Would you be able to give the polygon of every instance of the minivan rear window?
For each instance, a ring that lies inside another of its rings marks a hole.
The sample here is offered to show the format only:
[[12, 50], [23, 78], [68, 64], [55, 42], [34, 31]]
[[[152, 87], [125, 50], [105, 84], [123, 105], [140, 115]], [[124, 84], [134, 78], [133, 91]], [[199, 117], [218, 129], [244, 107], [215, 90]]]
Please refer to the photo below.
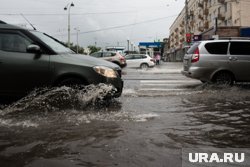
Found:
[[228, 42], [212, 42], [214, 43], [209, 43], [205, 44], [205, 47], [210, 54], [227, 54], [228, 48]]
[[194, 54], [195, 51], [200, 44], [200, 42], [197, 42], [195, 43], [188, 49], [187, 54]]

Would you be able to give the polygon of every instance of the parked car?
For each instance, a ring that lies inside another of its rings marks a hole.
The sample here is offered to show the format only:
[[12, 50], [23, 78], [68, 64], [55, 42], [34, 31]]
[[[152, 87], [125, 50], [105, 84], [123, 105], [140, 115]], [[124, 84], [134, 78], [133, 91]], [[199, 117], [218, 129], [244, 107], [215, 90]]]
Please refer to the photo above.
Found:
[[249, 73], [250, 69], [250, 40], [234, 39], [226, 39], [222, 40], [216, 40], [204, 41], [198, 42], [193, 44], [184, 57], [184, 68], [182, 72], [185, 76], [196, 79], [200, 80], [203, 82], [212, 82], [220, 84], [232, 84], [235, 82], [250, 81], [250, 77]]
[[38, 31], [26, 29], [0, 22], [0, 76], [1, 80], [0, 85], [0, 95], [13, 95], [17, 96], [26, 94], [34, 88], [48, 86], [73, 85], [83, 85], [105, 83], [113, 85], [114, 89], [116, 90], [115, 97], [119, 97], [121, 95], [123, 87], [123, 81], [121, 78], [121, 68], [115, 64], [89, 56], [81, 55], [77, 54], [52, 37], [44, 33]]
[[99, 51], [101, 52], [96, 52], [91, 54], [90, 56], [97, 57], [95, 58], [100, 58], [114, 63], [118, 65], [122, 68], [126, 66], [126, 64], [127, 66], [126, 61], [123, 55], [122, 56], [119, 52], [105, 51]]
[[136, 68], [146, 69], [150, 67], [154, 67], [155, 66], [155, 62], [154, 59], [149, 56], [150, 55], [144, 54], [129, 54], [131, 55], [127, 55], [125, 56], [127, 63], [127, 67]]

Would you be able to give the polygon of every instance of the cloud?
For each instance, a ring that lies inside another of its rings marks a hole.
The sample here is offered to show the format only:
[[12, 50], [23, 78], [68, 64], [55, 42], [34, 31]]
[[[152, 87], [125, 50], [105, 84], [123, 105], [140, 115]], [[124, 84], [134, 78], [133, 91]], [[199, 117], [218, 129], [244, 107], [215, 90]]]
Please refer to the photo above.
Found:
[[[95, 43], [97, 41], [100, 45], [105, 46], [106, 44], [115, 45], [118, 43], [125, 45], [128, 38], [132, 40], [135, 44], [141, 41], [152, 41], [156, 38], [162, 38], [167, 37], [170, 25], [172, 24], [175, 18], [173, 15], [178, 15], [184, 6], [184, 0], [122, 0], [73, 0], [75, 6], [71, 8], [71, 26], [72, 42], [76, 42], [76, 32], [74, 29], [75, 27], [80, 28], [80, 45], [84, 46]], [[64, 11], [63, 8], [71, 1], [55, 0], [24, 0], [20, 1], [12, 0], [1, 0], [0, 12], [0, 16], [4, 21], [15, 24], [28, 24], [20, 15], [20, 12], [24, 14], [26, 18], [40, 30], [52, 35], [60, 40], [67, 41], [68, 11]], [[100, 30], [103, 29], [103, 31], [99, 31], [86, 33], [81, 33], [91, 31]], [[159, 19], [165, 17], [167, 19]], [[155, 21], [150, 22], [150, 20], [155, 20]]]

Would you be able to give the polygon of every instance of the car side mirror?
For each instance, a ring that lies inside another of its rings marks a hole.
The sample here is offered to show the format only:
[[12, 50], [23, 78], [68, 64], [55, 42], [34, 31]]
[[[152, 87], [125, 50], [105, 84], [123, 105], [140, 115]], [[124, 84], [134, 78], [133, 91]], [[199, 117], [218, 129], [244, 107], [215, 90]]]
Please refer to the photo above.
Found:
[[29, 45], [27, 48], [27, 52], [30, 53], [41, 53], [41, 49], [40, 46], [33, 44]]

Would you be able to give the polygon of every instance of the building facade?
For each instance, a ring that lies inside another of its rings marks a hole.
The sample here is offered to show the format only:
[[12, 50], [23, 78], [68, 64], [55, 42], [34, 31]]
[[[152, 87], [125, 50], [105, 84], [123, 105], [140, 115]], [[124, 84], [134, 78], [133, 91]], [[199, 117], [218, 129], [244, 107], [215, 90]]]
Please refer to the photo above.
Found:
[[214, 37], [214, 35], [218, 35], [221, 37], [237, 37], [241, 35], [241, 28], [250, 27], [250, 0], [188, 0], [185, 6], [170, 28], [169, 45], [169, 53], [168, 55], [172, 61], [181, 61], [186, 50], [190, 45], [189, 40], [187, 43], [187, 36], [191, 35], [192, 40], [199, 40], [210, 39]]

